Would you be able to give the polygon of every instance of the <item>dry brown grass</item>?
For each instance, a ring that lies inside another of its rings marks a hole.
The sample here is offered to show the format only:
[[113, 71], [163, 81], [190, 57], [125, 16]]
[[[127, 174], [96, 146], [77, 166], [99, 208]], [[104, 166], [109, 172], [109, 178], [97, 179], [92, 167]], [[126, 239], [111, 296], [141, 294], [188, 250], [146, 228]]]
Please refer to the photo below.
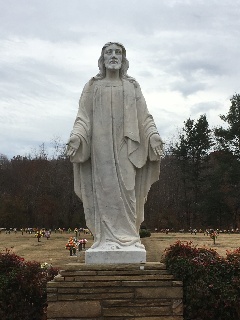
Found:
[[[17, 254], [27, 260], [51, 263], [55, 267], [59, 267], [62, 269], [73, 262], [84, 262], [84, 253], [82, 252], [76, 256], [70, 257], [69, 251], [64, 248], [70, 236], [74, 236], [74, 233], [68, 234], [52, 233], [51, 238], [48, 240], [42, 237], [41, 242], [38, 242], [34, 234], [29, 235], [25, 233], [22, 236], [21, 232], [6, 234], [3, 231], [0, 235], [0, 251], [11, 248]], [[220, 234], [216, 241], [215, 245], [213, 244], [213, 240], [201, 233], [196, 235], [176, 233], [171, 233], [167, 234], [161, 233], [152, 233], [151, 238], [143, 238], [141, 242], [145, 245], [147, 252], [147, 261], [152, 262], [160, 261], [165, 248], [179, 240], [184, 241], [192, 241], [195, 246], [204, 246], [215, 249], [220, 254], [224, 256], [227, 250], [232, 250], [240, 246], [240, 234]], [[85, 235], [81, 234], [81, 237], [86, 237], [88, 241], [86, 248], [90, 247], [92, 243], [92, 237], [89, 235]]]
[[196, 235], [188, 233], [171, 233], [167, 234], [161, 233], [153, 233], [150, 238], [146, 238], [142, 239], [142, 243], [145, 245], [147, 253], [147, 261], [160, 261], [165, 249], [179, 240], [182, 241], [192, 242], [194, 246], [201, 247], [211, 248], [217, 251], [220, 255], [225, 256], [226, 254], [226, 250], [233, 250], [240, 247], [240, 234], [219, 234], [216, 240], [216, 244], [213, 244], [213, 240], [208, 236], [201, 233], [196, 234]]

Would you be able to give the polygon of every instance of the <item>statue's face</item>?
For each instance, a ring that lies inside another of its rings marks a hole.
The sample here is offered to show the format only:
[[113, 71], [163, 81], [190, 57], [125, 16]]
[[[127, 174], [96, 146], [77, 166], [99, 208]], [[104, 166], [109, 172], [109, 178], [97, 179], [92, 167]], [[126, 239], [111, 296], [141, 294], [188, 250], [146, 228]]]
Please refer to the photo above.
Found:
[[115, 44], [112, 44], [105, 48], [104, 55], [104, 64], [107, 69], [113, 70], [117, 70], [121, 68], [122, 60], [122, 48], [119, 46]]

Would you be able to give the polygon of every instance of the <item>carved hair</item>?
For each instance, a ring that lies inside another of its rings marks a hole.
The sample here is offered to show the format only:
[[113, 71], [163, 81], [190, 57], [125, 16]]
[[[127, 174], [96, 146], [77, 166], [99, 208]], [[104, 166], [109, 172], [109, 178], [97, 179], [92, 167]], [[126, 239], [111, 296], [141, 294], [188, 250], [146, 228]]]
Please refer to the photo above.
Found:
[[96, 80], [100, 80], [106, 77], [106, 68], [104, 64], [104, 53], [106, 48], [111, 45], [114, 44], [122, 48], [122, 62], [121, 67], [119, 71], [119, 74], [120, 78], [129, 80], [131, 82], [135, 82], [135, 79], [129, 76], [128, 77], [127, 71], [129, 67], [129, 62], [126, 57], [126, 50], [124, 46], [120, 43], [116, 42], [107, 42], [103, 47], [101, 53], [101, 55], [98, 61], [99, 73], [92, 79]]

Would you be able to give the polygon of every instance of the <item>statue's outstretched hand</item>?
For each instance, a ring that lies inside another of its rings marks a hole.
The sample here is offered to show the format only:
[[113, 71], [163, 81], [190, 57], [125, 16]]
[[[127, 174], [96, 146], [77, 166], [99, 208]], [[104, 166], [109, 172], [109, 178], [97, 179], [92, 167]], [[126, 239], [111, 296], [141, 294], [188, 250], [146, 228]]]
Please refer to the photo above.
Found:
[[80, 138], [76, 135], [72, 135], [69, 140], [67, 144], [67, 148], [66, 153], [68, 156], [73, 156], [75, 155], [77, 150], [79, 147], [81, 142]]
[[150, 144], [153, 150], [156, 155], [163, 156], [164, 153], [163, 148], [164, 143], [163, 142], [161, 138], [158, 134], [155, 133], [150, 136]]

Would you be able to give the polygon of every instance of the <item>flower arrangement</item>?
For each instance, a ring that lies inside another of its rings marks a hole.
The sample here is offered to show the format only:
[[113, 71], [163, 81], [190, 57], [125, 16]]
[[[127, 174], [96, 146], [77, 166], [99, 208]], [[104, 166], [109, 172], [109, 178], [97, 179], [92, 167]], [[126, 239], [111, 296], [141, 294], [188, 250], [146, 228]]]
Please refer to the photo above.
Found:
[[39, 243], [41, 236], [42, 238], [43, 234], [40, 230], [37, 230], [35, 234], [35, 237], [37, 237]]
[[49, 264], [46, 262], [42, 263], [41, 262], [41, 267], [42, 269], [46, 269], [52, 265], [50, 264]]
[[75, 241], [72, 237], [70, 237], [65, 247], [67, 249], [70, 251], [70, 256], [75, 255], [76, 255], [76, 249], [77, 245]]
[[52, 280], [58, 273], [59, 269], [55, 267], [52, 266], [52, 264], [45, 262], [40, 264], [42, 271], [46, 273], [48, 280]]
[[210, 233], [210, 238], [213, 239], [213, 243], [215, 244], [216, 243], [217, 233], [218, 232], [214, 231]]
[[85, 250], [85, 246], [87, 242], [87, 239], [83, 238], [85, 239], [82, 239], [78, 240], [79, 246], [80, 244], [80, 248], [84, 248]]

